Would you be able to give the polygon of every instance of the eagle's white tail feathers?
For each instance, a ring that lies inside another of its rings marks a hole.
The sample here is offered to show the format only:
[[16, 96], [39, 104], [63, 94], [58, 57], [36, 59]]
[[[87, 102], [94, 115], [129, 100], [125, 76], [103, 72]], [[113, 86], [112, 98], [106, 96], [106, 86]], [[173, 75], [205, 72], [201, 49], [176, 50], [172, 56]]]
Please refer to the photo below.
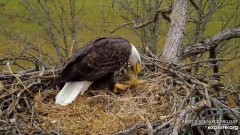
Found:
[[87, 81], [77, 81], [75, 82], [67, 82], [62, 89], [57, 95], [56, 97], [56, 101], [55, 104], [58, 104], [62, 106], [65, 106], [71, 103], [72, 103], [73, 100], [80, 94], [82, 95], [88, 88], [92, 83], [93, 82]]

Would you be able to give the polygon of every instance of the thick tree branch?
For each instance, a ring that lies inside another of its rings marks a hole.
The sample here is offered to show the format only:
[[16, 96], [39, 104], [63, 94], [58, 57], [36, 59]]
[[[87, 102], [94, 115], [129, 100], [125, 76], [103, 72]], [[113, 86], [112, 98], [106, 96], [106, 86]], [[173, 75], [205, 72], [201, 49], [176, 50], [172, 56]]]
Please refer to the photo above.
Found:
[[202, 53], [206, 52], [207, 51], [211, 48], [216, 47], [223, 41], [228, 40], [234, 38], [240, 38], [240, 28], [236, 28], [232, 29], [229, 29], [218, 33], [214, 36], [207, 39], [198, 43], [191, 45], [185, 46], [182, 51], [182, 59], [186, 58], [187, 57]]

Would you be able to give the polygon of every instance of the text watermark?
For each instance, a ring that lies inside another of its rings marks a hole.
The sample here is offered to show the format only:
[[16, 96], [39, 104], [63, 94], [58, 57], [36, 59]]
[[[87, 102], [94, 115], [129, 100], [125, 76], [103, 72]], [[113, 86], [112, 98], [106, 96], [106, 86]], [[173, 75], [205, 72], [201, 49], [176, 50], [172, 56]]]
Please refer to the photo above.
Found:
[[190, 124], [194, 124], [198, 123], [205, 124], [207, 128], [207, 129], [220, 130], [238, 130], [239, 128], [239, 126], [237, 126], [238, 120], [185, 120], [184, 123]]
[[238, 130], [238, 126], [233, 126], [225, 125], [227, 126], [222, 125], [224, 126], [218, 125], [216, 126], [207, 126], [208, 129], [220, 130], [224, 129], [229, 130]]

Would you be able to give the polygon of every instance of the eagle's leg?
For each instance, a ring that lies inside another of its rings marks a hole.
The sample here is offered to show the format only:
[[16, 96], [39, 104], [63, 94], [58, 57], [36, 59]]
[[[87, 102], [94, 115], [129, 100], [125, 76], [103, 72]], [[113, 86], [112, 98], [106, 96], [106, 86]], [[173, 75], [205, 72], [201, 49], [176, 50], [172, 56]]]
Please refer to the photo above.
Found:
[[116, 83], [114, 85], [114, 92], [116, 93], [120, 91], [125, 91], [129, 88], [130, 88], [131, 85], [124, 84]]
[[120, 84], [115, 82], [114, 76], [114, 72], [111, 72], [107, 74], [100, 79], [95, 81], [94, 82], [92, 86], [98, 88], [102, 89], [103, 88], [109, 88], [109, 89], [114, 91], [115, 93], [127, 90], [130, 86], [131, 85], [124, 84]]
[[107, 78], [108, 85], [106, 86], [108, 87], [112, 90], [113, 90], [114, 93], [116, 93], [120, 92], [125, 91], [129, 88], [130, 88], [131, 85], [126, 84], [122, 84], [115, 82], [114, 73], [115, 72], [110, 72], [112, 73], [108, 73], [105, 78]]

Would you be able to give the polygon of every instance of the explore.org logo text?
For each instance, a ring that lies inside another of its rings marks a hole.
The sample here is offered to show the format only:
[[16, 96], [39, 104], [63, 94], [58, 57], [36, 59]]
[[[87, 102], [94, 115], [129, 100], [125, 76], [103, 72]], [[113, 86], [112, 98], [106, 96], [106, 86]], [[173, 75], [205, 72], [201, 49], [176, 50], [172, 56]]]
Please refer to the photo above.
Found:
[[230, 130], [238, 130], [238, 126], [226, 126], [222, 125], [224, 126], [218, 125], [216, 126], [207, 126], [208, 129], [212, 129], [216, 130], [220, 129], [221, 131], [222, 129], [225, 130], [223, 129]]

